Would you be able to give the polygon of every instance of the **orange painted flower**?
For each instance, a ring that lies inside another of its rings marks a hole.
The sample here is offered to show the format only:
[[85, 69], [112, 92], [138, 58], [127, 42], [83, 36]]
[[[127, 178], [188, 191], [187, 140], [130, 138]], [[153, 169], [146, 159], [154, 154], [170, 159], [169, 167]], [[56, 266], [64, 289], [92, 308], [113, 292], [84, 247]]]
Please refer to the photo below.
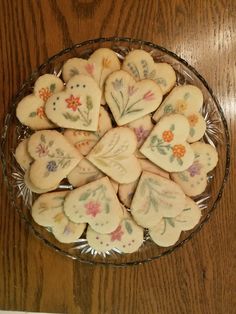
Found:
[[37, 116], [39, 116], [39, 118], [43, 119], [41, 118], [45, 117], [45, 111], [43, 106], [42, 106], [38, 108], [36, 112]]
[[50, 97], [51, 97], [53, 93], [50, 91], [48, 87], [44, 88], [41, 88], [39, 91], [39, 96], [45, 103], [49, 98]]
[[178, 100], [176, 103], [176, 112], [177, 112], [181, 113], [185, 111], [187, 107], [187, 103], [183, 100]]
[[188, 119], [190, 126], [194, 127], [198, 121], [198, 116], [195, 114], [193, 114], [189, 116], [188, 115]]
[[168, 131], [164, 131], [162, 134], [162, 137], [165, 142], [171, 142], [173, 140], [174, 136], [173, 132], [169, 130]]
[[64, 101], [68, 102], [67, 103], [67, 108], [72, 109], [74, 111], [76, 111], [79, 106], [81, 105], [80, 100], [80, 98], [79, 97], [75, 97], [72, 95]]
[[180, 158], [184, 156], [186, 152], [186, 150], [184, 146], [180, 144], [178, 145], [174, 145], [173, 149], [172, 147], [173, 154], [175, 157]]

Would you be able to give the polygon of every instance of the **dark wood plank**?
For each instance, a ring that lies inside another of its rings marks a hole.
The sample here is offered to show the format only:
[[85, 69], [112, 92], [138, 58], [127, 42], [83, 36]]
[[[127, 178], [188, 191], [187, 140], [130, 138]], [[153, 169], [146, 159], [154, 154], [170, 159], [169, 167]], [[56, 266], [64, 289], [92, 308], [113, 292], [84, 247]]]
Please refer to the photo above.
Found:
[[[198, 235], [181, 249], [169, 256], [145, 265], [120, 269], [109, 267], [93, 267], [75, 262], [56, 253], [35, 238], [32, 233], [11, 206], [1, 176], [0, 243], [0, 309], [79, 313], [155, 313], [205, 313], [210, 314], [233, 313], [236, 307], [234, 295], [235, 288], [235, 222], [236, 197], [234, 192], [236, 184], [234, 166], [232, 166], [230, 178], [221, 201], [209, 222]], [[74, 43], [97, 37], [120, 36], [134, 37], [155, 42], [177, 53], [198, 69], [212, 87], [224, 110], [231, 130], [232, 156], [232, 165], [235, 165], [235, 146], [236, 142], [235, 105], [236, 74], [235, 70], [236, 28], [236, 1], [175, 0], [171, 1], [139, 0], [83, 0], [79, 1], [59, 0], [0, 0], [0, 7], [0, 99], [1, 105], [0, 110], [1, 126], [10, 100], [30, 73], [50, 56]]]

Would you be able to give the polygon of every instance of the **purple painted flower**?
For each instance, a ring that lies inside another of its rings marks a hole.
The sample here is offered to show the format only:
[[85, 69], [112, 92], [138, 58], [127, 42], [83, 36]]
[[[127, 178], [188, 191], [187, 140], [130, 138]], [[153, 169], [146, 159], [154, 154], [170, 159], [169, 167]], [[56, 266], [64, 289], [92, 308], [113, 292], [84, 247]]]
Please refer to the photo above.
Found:
[[197, 161], [194, 161], [194, 162], [187, 170], [192, 178], [193, 177], [196, 175], [200, 175], [200, 171], [202, 167], [203, 166], [199, 163], [198, 159]]
[[134, 128], [135, 133], [137, 137], [138, 142], [142, 142], [141, 141], [146, 139], [149, 134], [149, 130], [146, 130], [142, 127], [144, 126], [141, 126], [137, 128]]
[[47, 170], [50, 172], [55, 172], [56, 171], [58, 166], [57, 165], [55, 161], [53, 160], [51, 161], [49, 161], [47, 165]]

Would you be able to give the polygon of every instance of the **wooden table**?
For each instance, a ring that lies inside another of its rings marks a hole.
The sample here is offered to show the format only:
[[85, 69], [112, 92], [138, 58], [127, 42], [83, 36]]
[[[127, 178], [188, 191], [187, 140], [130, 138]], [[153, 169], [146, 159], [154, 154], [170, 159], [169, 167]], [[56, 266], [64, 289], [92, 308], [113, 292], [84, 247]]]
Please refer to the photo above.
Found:
[[222, 198], [209, 222], [191, 241], [171, 255], [145, 265], [120, 269], [109, 267], [94, 267], [78, 263], [58, 254], [38, 240], [31, 232], [11, 206], [1, 176], [0, 243], [0, 309], [13, 310], [82, 313], [142, 313], [163, 313], [230, 314], [235, 313], [235, 291], [236, 285], [234, 264], [235, 260], [235, 238], [236, 180], [235, 163], [236, 125], [235, 121], [236, 85], [235, 59], [236, 55], [236, 2], [215, 0], [158, 1], [152, 0], [119, 0], [115, 1], [105, 0], [58, 1], [54, 0], [0, 0], [0, 27], [1, 35], [0, 58], [0, 102], [1, 122], [8, 109], [10, 100], [33, 70], [50, 56], [62, 49], [78, 42], [98, 37], [121, 36], [139, 38], [157, 43], [178, 54], [196, 68], [205, 78], [213, 89], [223, 108], [231, 130], [232, 162], [230, 177]]

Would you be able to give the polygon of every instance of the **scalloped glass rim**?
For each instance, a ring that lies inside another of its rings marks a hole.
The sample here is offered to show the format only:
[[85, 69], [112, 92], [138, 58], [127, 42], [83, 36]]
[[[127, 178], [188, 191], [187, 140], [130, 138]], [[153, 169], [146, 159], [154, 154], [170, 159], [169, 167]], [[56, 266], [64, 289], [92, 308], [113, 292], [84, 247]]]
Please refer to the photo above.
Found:
[[[20, 90], [12, 101], [10, 109], [4, 120], [4, 124], [1, 136], [1, 158], [3, 169], [5, 179], [7, 183], [12, 205], [19, 213], [21, 217], [33, 231], [35, 235], [50, 247], [64, 255], [84, 263], [92, 264], [109, 265], [121, 267], [122, 266], [135, 265], [140, 264], [154, 260], [171, 253], [191, 239], [203, 226], [209, 219], [212, 212], [215, 208], [222, 195], [225, 184], [229, 173], [230, 161], [230, 144], [228, 126], [223, 111], [211, 89], [203, 77], [191, 66], [184, 60], [172, 52], [156, 44], [138, 39], [115, 37], [109, 38], [99, 38], [82, 42], [71, 47], [63, 50], [51, 57], [34, 71], [27, 81], [23, 84]], [[207, 209], [207, 213], [201, 223], [194, 229], [189, 234], [186, 238], [178, 242], [173, 246], [154, 256], [140, 258], [139, 260], [120, 262], [118, 260], [110, 261], [105, 258], [104, 260], [98, 260], [91, 258], [89, 260], [87, 255], [76, 256], [48, 240], [38, 231], [20, 207], [16, 205], [15, 198], [14, 189], [10, 183], [8, 176], [8, 171], [5, 153], [7, 136], [9, 132], [10, 123], [15, 111], [15, 107], [27, 88], [31, 87], [33, 82], [40, 72], [55, 61], [60, 57], [77, 49], [96, 44], [98, 45], [107, 43], [114, 44], [126, 45], [128, 44], [132, 48], [136, 47], [156, 50], [171, 57], [184, 66], [194, 74], [207, 90], [212, 99], [220, 117], [223, 128], [225, 140], [225, 162], [224, 173], [217, 196], [213, 202], [211, 208]]]

